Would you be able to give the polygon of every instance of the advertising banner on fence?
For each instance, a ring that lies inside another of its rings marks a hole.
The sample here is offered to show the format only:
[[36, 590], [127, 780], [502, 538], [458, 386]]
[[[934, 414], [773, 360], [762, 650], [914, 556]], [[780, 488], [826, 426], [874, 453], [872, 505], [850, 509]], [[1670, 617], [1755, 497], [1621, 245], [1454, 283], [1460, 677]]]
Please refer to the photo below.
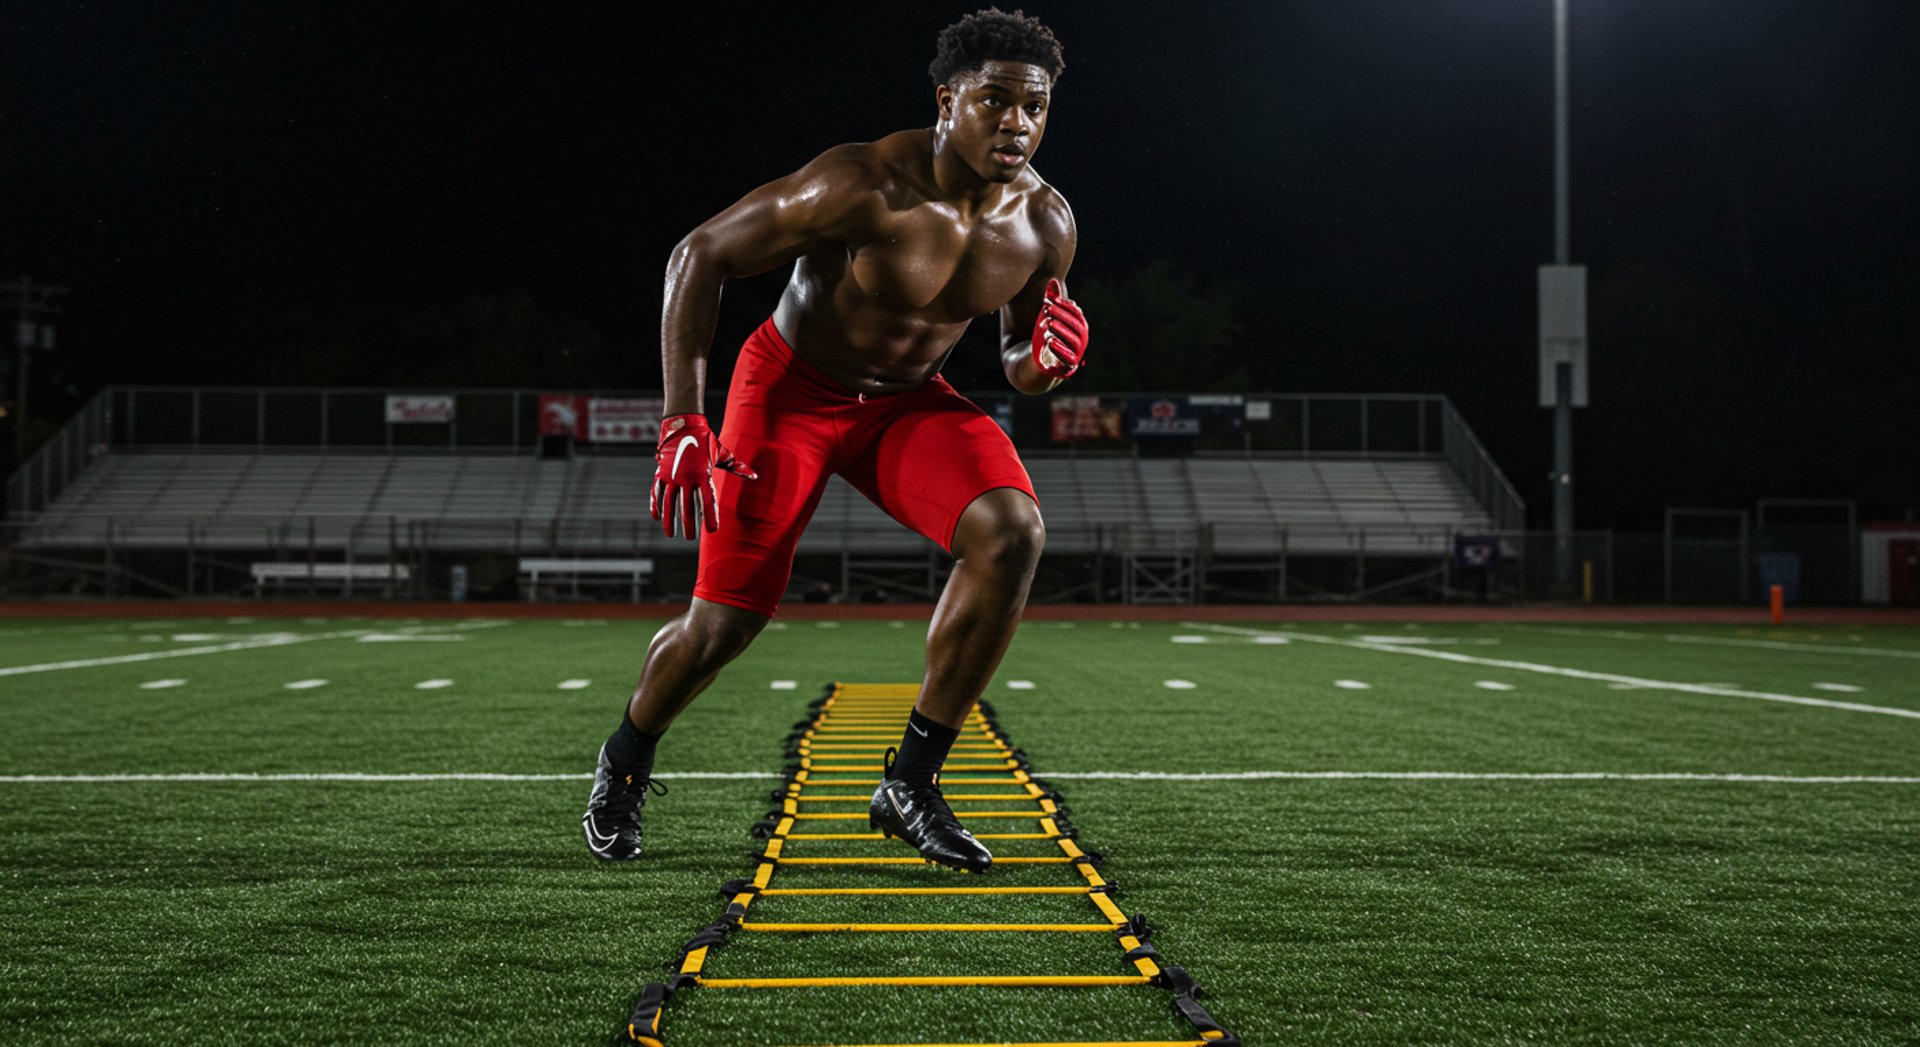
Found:
[[1500, 543], [1498, 537], [1490, 536], [1456, 535], [1454, 541], [1454, 567], [1461, 570], [1493, 568], [1500, 563]]
[[587, 399], [586, 426], [586, 439], [593, 442], [614, 443], [657, 443], [664, 401], [659, 398], [595, 398]]
[[1117, 407], [1105, 405], [1098, 396], [1056, 396], [1051, 403], [1051, 440], [1056, 443], [1098, 440], [1118, 440], [1122, 438], [1122, 413]]
[[539, 399], [539, 435], [544, 436], [571, 436], [578, 440], [583, 438], [584, 419], [582, 410], [584, 398], [572, 395], [552, 394], [540, 394]]
[[1153, 398], [1133, 398], [1128, 405], [1129, 433], [1135, 437], [1195, 436], [1200, 433], [1201, 425], [1199, 415], [1186, 409], [1185, 398], [1175, 397]]
[[386, 423], [450, 423], [454, 418], [454, 398], [450, 395], [412, 396], [408, 395], [387, 395], [385, 401]]
[[1220, 435], [1223, 430], [1239, 430], [1243, 425], [1247, 402], [1243, 396], [1235, 394], [1192, 394], [1131, 398], [1128, 403], [1129, 434], [1136, 437], [1185, 437], [1202, 435], [1203, 429], [1211, 435]]

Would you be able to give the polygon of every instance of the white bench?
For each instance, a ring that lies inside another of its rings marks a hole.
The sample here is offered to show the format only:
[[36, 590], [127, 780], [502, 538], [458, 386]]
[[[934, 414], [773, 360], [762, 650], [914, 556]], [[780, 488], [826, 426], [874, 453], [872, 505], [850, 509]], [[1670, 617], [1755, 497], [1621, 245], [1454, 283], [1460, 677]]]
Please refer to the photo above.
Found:
[[539, 599], [542, 584], [552, 587], [557, 596], [560, 585], [566, 585], [571, 598], [579, 598], [581, 583], [623, 583], [628, 585], [630, 602], [639, 602], [642, 583], [650, 577], [654, 569], [654, 560], [647, 558], [608, 559], [523, 558], [519, 560], [520, 588], [523, 599], [533, 601]]
[[378, 583], [387, 588], [410, 579], [410, 570], [406, 564], [323, 562], [315, 563], [275, 561], [251, 563], [250, 568], [257, 593], [264, 594], [269, 587], [278, 588], [305, 583], [314, 586], [340, 587], [350, 595], [356, 583]]

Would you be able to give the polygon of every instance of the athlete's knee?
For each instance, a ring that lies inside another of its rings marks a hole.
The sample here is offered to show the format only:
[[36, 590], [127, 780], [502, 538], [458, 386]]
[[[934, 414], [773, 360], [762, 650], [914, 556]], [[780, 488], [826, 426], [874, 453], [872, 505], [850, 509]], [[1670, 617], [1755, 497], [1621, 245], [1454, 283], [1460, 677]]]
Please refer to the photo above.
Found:
[[1023, 572], [1031, 571], [1038, 561], [1045, 544], [1045, 527], [1037, 507], [1025, 493], [1014, 489], [1000, 489], [982, 496], [968, 508], [956, 533], [954, 552], [957, 557], [973, 562], [983, 562], [1002, 569]]
[[745, 651], [769, 621], [768, 617], [738, 608], [696, 599], [687, 612], [674, 622], [677, 640], [691, 647], [695, 661], [704, 667], [716, 669], [728, 663]]

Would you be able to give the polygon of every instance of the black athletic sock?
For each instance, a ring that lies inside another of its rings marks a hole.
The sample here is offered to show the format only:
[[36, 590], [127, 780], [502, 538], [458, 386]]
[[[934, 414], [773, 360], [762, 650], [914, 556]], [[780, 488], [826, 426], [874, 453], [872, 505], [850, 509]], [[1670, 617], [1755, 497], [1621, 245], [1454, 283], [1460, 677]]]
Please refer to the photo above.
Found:
[[905, 781], [916, 786], [930, 785], [936, 772], [941, 768], [958, 735], [958, 730], [933, 721], [916, 710], [910, 716], [909, 723], [888, 774], [892, 778]]
[[634, 727], [623, 708], [619, 725], [604, 745], [612, 768], [631, 774], [636, 784], [644, 783], [650, 776], [657, 744], [662, 735], [643, 732]]

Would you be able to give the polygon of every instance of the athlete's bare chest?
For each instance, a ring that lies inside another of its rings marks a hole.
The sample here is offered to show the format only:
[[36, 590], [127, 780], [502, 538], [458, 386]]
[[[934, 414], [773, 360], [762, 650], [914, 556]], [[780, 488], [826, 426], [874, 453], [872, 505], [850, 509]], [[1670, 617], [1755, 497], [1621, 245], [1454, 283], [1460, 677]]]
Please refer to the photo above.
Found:
[[845, 277], [863, 298], [892, 311], [917, 313], [931, 322], [960, 322], [999, 308], [1015, 296], [1045, 260], [1046, 244], [1023, 211], [965, 219], [948, 205], [926, 203], [881, 215], [865, 242], [848, 245], [849, 266]]

